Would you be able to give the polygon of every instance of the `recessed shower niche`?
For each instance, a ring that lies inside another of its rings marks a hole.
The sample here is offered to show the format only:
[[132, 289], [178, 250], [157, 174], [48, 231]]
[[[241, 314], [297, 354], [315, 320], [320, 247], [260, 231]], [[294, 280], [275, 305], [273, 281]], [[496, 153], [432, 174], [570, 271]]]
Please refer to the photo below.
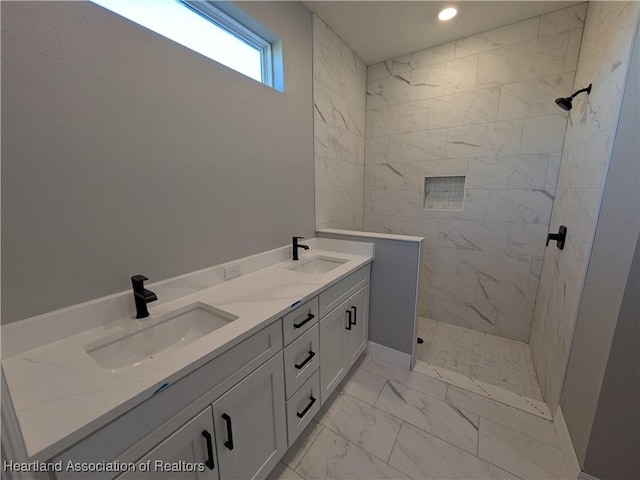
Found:
[[425, 177], [424, 181], [423, 200], [423, 208], [434, 210], [462, 210], [464, 197], [465, 183], [466, 176], [441, 176], [437, 177]]

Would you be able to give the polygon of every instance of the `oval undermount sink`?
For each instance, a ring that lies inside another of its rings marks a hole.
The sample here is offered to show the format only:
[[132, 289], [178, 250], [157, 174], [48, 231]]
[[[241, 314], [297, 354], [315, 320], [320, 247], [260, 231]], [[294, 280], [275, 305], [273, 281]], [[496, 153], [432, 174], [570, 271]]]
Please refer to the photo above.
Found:
[[[85, 351], [102, 367], [113, 370], [136, 366], [146, 361], [163, 356], [193, 342], [226, 325], [239, 317], [199, 302], [197, 302], [166, 314], [158, 319], [151, 318], [138, 320], [132, 319], [132, 327], [130, 332], [115, 334], [86, 345]], [[145, 323], [150, 321], [154, 323]]]
[[333, 257], [321, 256], [318, 256], [300, 261], [300, 264], [292, 266], [287, 268], [294, 271], [315, 275], [322, 275], [334, 269], [347, 262], [347, 260]]

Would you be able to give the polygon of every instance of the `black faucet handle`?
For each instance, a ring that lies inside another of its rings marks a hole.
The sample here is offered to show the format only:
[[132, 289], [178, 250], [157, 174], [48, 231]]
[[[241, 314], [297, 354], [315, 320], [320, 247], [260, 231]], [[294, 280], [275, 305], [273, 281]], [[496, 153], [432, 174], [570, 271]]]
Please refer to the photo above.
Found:
[[132, 285], [135, 291], [144, 289], [143, 282], [149, 279], [143, 275], [135, 275], [131, 277], [131, 279]]
[[306, 237], [300, 236], [295, 236], [291, 238], [295, 241], [296, 240], [301, 240], [305, 238]]

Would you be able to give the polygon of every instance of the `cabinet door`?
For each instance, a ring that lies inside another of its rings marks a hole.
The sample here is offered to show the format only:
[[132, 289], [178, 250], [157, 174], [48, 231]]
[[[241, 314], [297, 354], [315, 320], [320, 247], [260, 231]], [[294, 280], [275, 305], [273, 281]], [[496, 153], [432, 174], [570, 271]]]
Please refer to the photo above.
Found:
[[218, 464], [215, 454], [215, 442], [213, 428], [211, 406], [207, 408], [161, 443], [136, 463], [136, 471], [131, 471], [119, 478], [123, 480], [156, 479], [176, 480], [181, 479], [218, 480]]
[[220, 476], [221, 480], [264, 478], [270, 473], [287, 449], [283, 362], [282, 353], [279, 353], [229, 391], [212, 405], [217, 446]]
[[348, 308], [349, 298], [331, 312], [320, 320], [320, 362], [321, 392], [321, 403], [324, 403], [345, 375], [347, 371], [347, 344], [348, 338], [347, 333], [349, 309]]
[[369, 286], [367, 285], [349, 298], [347, 306], [351, 311], [351, 328], [348, 332], [347, 350], [346, 359], [347, 360], [346, 369], [350, 368], [366, 348], [368, 339], [368, 317], [369, 295]]

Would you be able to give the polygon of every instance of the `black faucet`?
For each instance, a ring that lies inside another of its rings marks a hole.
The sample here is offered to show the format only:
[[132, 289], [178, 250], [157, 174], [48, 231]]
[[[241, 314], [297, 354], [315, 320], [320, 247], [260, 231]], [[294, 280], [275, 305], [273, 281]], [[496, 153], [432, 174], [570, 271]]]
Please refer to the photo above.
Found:
[[131, 277], [131, 281], [133, 286], [134, 297], [136, 308], [136, 319], [145, 318], [149, 316], [149, 313], [147, 307], [147, 303], [157, 300], [157, 297], [155, 293], [144, 288], [143, 282], [149, 279], [142, 275], [136, 275]]
[[293, 242], [292, 253], [292, 258], [295, 262], [299, 260], [298, 255], [298, 250], [299, 248], [303, 248], [304, 250], [308, 250], [310, 246], [299, 244], [298, 245], [298, 240], [304, 239], [304, 237], [301, 237], [296, 236], [292, 237]]

